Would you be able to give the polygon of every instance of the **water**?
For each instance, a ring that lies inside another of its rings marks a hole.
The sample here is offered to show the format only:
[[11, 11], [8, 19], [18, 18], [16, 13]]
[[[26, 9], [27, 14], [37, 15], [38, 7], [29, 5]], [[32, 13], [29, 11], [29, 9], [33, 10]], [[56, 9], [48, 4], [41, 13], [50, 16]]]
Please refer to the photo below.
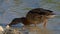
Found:
[[6, 28], [6, 24], [0, 24], [0, 26], [2, 26], [4, 30], [3, 32], [0, 32], [2, 34], [2, 33], [5, 34], [21, 34], [19, 33], [24, 34], [60, 34], [60, 25], [58, 25], [54, 23], [55, 24], [51, 23], [48, 23], [48, 24], [47, 28], [44, 28], [43, 25], [39, 24], [39, 25], [36, 26], [38, 27], [32, 27], [34, 26], [30, 27], [25, 27], [17, 26], [19, 27], [15, 26], [10, 28]]
[[[14, 0], [0, 0], [0, 26], [2, 26], [4, 30], [4, 31], [7, 31], [5, 32], [6, 34], [10, 33], [10, 34], [16, 34], [17, 32], [21, 32], [17, 34], [20, 34], [21, 33], [21, 34], [60, 34], [60, 0], [52, 0], [50, 1], [50, 0], [47, 0], [45, 1], [45, 0], [15, 0], [15, 1]], [[19, 26], [15, 26], [15, 27], [9, 29], [6, 29], [6, 24], [9, 24], [14, 18], [19, 18], [25, 16], [29, 10], [33, 9], [33, 8], [39, 8], [40, 7], [40, 8], [48, 9], [54, 11], [55, 14], [58, 15], [55, 17], [49, 20], [47, 24], [47, 28], [43, 28], [43, 25], [42, 24], [37, 25], [38, 27], [36, 28], [36, 27], [29, 27], [29, 28], [26, 28], [26, 27], [24, 29], [22, 29], [22, 26], [20, 25]], [[2, 31], [1, 34], [2, 34]], [[15, 29], [17, 29], [15, 30]], [[36, 30], [36, 29], [38, 29]], [[10, 30], [12, 30], [10, 31]], [[15, 32], [15, 31], [17, 31]], [[33, 30], [33, 31], [32, 30]], [[6, 32], [7, 32], [7, 33]]]

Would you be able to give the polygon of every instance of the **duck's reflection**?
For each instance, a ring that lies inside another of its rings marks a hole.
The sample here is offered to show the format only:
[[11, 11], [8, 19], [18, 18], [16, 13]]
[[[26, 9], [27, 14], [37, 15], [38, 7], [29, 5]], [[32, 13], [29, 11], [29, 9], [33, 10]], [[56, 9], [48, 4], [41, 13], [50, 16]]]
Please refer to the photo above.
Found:
[[11, 34], [52, 34], [54, 33], [50, 30], [46, 28], [41, 28], [37, 26], [38, 27], [32, 26], [25, 26], [27, 27], [20, 28], [12, 27], [14, 28], [6, 29], [4, 33], [4, 34], [8, 34], [6, 33]]
[[43, 29], [39, 27], [28, 27], [29, 33], [30, 34], [52, 34], [54, 33], [46, 28], [43, 28]]

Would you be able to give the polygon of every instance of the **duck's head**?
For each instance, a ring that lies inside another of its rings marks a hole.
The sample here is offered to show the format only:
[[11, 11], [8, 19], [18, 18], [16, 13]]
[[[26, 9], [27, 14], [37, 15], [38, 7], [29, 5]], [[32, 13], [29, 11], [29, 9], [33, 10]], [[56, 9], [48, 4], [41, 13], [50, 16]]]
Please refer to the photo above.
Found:
[[55, 15], [53, 11], [44, 9], [42, 8], [36, 8], [29, 11], [33, 14], [35, 13], [36, 14], [40, 14], [38, 15], [42, 16], [40, 15], [45, 16], [48, 18], [53, 18]]
[[40, 13], [40, 14], [44, 15], [48, 18], [52, 18], [55, 17], [55, 13], [53, 11], [49, 10], [46, 10]]

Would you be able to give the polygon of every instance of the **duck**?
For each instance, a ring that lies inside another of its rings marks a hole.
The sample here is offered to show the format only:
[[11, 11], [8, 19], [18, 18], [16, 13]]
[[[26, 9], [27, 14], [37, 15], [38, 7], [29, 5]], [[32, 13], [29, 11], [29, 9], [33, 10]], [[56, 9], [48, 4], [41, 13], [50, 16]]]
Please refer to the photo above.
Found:
[[23, 25], [26, 26], [30, 26], [28, 25], [34, 24], [36, 27], [37, 24], [44, 23], [43, 26], [46, 27], [48, 20], [49, 19], [54, 17], [55, 15], [53, 12], [53, 11], [41, 8], [34, 8], [36, 9], [31, 9], [26, 15], [26, 17], [14, 18], [11, 23], [7, 24], [10, 26], [15, 25], [21, 23], [25, 24]]

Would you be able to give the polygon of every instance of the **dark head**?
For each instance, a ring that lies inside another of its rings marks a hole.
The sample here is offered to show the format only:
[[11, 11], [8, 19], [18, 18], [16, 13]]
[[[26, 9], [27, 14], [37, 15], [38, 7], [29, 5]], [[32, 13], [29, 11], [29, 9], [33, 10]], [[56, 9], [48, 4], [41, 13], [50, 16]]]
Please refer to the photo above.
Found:
[[30, 12], [31, 14], [35, 13], [40, 15], [41, 17], [41, 15], [49, 17], [49, 18], [55, 16], [53, 12], [54, 11], [44, 9], [42, 8], [36, 8], [31, 10], [27, 13], [29, 14]]
[[56, 15], [52, 12], [54, 11], [49, 10], [45, 10], [43, 11], [38, 14], [43, 15], [44, 15], [48, 18], [52, 18]]

